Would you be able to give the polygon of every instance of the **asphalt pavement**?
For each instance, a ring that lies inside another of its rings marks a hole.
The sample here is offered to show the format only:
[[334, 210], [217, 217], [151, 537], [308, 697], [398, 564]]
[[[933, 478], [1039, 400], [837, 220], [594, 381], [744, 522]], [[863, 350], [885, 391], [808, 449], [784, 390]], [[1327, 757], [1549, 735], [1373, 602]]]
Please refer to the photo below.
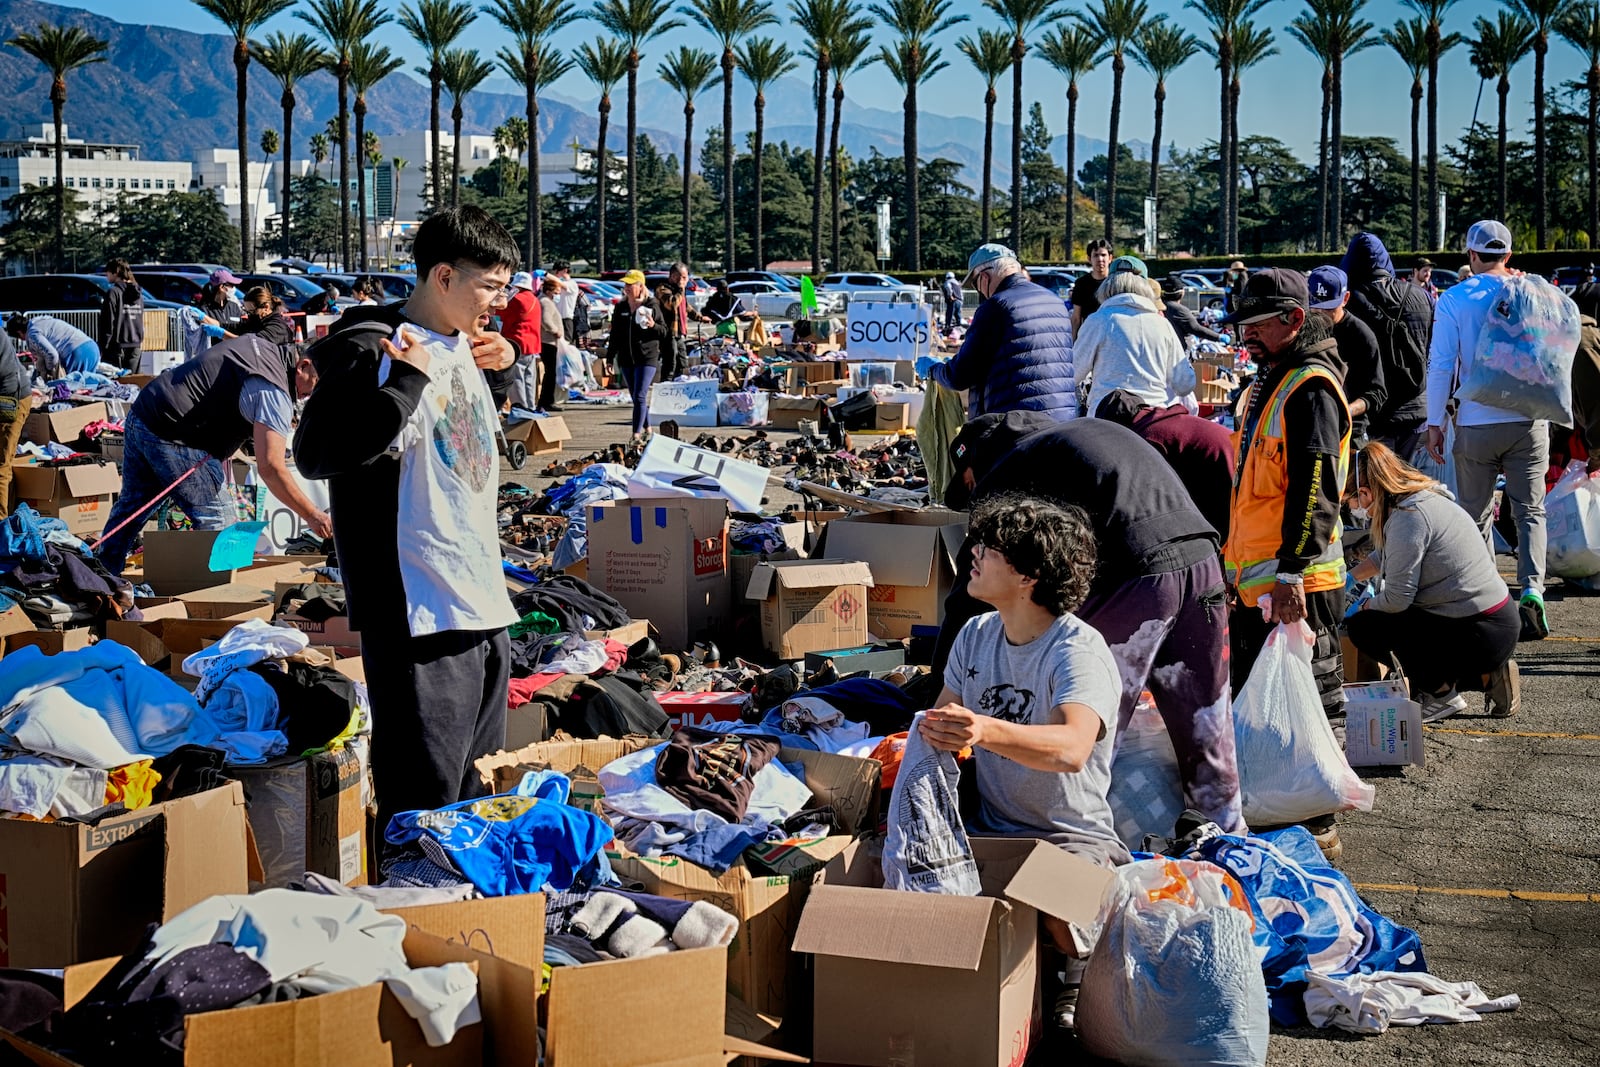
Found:
[[[1548, 593], [1551, 638], [1518, 647], [1523, 683], [1522, 709], [1514, 719], [1487, 719], [1480, 695], [1469, 695], [1469, 711], [1426, 729], [1426, 766], [1363, 772], [1377, 790], [1374, 810], [1340, 816], [1344, 855], [1339, 865], [1377, 910], [1420, 933], [1430, 972], [1446, 982], [1476, 981], [1491, 997], [1517, 993], [1522, 1008], [1468, 1024], [1392, 1029], [1384, 1035], [1364, 1038], [1329, 1030], [1273, 1030], [1268, 1064], [1274, 1067], [1395, 1064], [1416, 1067], [1554, 1067], [1600, 1064], [1600, 677], [1600, 597], [1565, 592], [1557, 578]], [[567, 460], [627, 439], [629, 407], [581, 408], [569, 405], [563, 413], [574, 437], [560, 459]], [[543, 490], [552, 480], [542, 472], [554, 456], [538, 456], [517, 474], [503, 469], [502, 476]], [[769, 506], [775, 511], [794, 498], [775, 480], [769, 484]], [[684, 430], [687, 440], [703, 432], [748, 437], [750, 430]], [[1501, 556], [1501, 573], [1514, 579], [1515, 560]]]

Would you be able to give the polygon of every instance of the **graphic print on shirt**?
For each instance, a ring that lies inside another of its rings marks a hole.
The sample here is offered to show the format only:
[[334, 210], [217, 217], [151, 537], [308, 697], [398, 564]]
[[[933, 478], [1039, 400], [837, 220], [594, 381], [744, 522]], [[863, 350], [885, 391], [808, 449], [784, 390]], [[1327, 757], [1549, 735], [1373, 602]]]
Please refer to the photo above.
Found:
[[482, 845], [489, 835], [491, 824], [513, 822], [538, 803], [538, 798], [509, 795], [502, 795], [482, 799], [460, 807], [418, 813], [416, 822], [418, 827], [429, 831], [435, 836], [437, 845], [448, 851], [465, 851]]
[[491, 434], [483, 413], [468, 394], [462, 378], [463, 368], [457, 367], [453, 369], [448, 399], [443, 399], [440, 414], [433, 427], [434, 445], [441, 462], [460, 477], [476, 492], [481, 492], [488, 484], [493, 464], [494, 452]]
[[1032, 723], [1033, 690], [1015, 688], [1012, 684], [1003, 683], [986, 688], [980, 697], [979, 709], [998, 719], [1018, 724]]

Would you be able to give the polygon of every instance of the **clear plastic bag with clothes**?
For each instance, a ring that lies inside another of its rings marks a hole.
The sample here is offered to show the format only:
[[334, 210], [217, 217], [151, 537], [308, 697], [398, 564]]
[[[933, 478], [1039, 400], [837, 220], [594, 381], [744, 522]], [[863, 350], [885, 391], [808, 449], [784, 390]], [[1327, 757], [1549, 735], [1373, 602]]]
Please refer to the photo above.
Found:
[[1472, 358], [1455, 396], [1512, 411], [1534, 419], [1547, 419], [1569, 426], [1572, 421], [1572, 366], [1581, 337], [1581, 315], [1572, 299], [1543, 278], [1532, 274], [1508, 276], [1492, 303], [1477, 340]]
[[1569, 580], [1590, 579], [1600, 574], [1600, 484], [1583, 461], [1572, 461], [1545, 500], [1547, 544], [1546, 568], [1548, 573]]
[[1113, 760], [1108, 798], [1118, 836], [1131, 851], [1142, 850], [1146, 835], [1171, 836], [1184, 808], [1181, 774], [1172, 740], [1151, 695], [1146, 691], [1135, 708], [1127, 728], [1119, 738]]
[[1251, 825], [1264, 826], [1292, 823], [1343, 810], [1372, 810], [1375, 790], [1352, 771], [1327, 719], [1311, 666], [1315, 635], [1303, 619], [1292, 625], [1279, 623], [1271, 632], [1244, 685], [1235, 698], [1233, 712], [1243, 816]]
[[1076, 1011], [1077, 1032], [1085, 1050], [1129, 1067], [1188, 1067], [1195, 1064], [1258, 1067], [1266, 1062], [1269, 1037], [1268, 1001], [1264, 977], [1253, 941], [1254, 918], [1239, 882], [1211, 863], [1157, 857], [1120, 866], [1102, 898], [1096, 943], [1084, 972]]

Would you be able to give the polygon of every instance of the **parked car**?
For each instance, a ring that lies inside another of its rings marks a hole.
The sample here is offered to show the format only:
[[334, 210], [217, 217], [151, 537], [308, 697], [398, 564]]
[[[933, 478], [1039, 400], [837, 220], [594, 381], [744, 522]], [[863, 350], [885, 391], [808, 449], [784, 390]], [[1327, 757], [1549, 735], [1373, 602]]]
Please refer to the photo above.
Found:
[[851, 299], [899, 302], [923, 302], [937, 304], [941, 299], [937, 291], [901, 282], [887, 274], [847, 272], [826, 275], [818, 289], [819, 295], [824, 291], [839, 298], [840, 310], [846, 309]]
[[208, 277], [213, 271], [226, 268], [219, 264], [191, 263], [175, 263], [169, 264], [146, 263], [132, 265], [130, 269], [138, 276], [146, 272], [174, 272], [188, 274], [198, 274]]
[[1558, 268], [1552, 276], [1552, 282], [1569, 295], [1582, 285], [1587, 284], [1600, 278], [1600, 274], [1594, 264], [1582, 267], [1572, 266]]
[[283, 302], [285, 310], [295, 312], [304, 311], [307, 304], [314, 299], [322, 297], [326, 287], [320, 282], [320, 275], [316, 276], [285, 274], [238, 274], [241, 279], [240, 291], [245, 291], [256, 286], [265, 286]]
[[1079, 270], [1068, 267], [1029, 267], [1025, 268], [1030, 280], [1054, 292], [1065, 302], [1069, 302], [1072, 287], [1086, 270]]
[[620, 285], [589, 278], [573, 278], [583, 292], [588, 302], [591, 332], [603, 332], [609, 329], [610, 319], [615, 306], [623, 297]]
[[787, 291], [797, 293], [801, 292], [801, 284], [797, 277], [772, 271], [762, 270], [736, 270], [725, 272], [723, 279], [731, 285], [736, 282], [770, 282]]
[[1204, 273], [1196, 271], [1185, 271], [1177, 274], [1178, 279], [1196, 296], [1196, 308], [1220, 308], [1225, 304], [1226, 292], [1219, 284], [1220, 278], [1214, 279]]
[[378, 301], [382, 303], [391, 303], [408, 299], [415, 286], [415, 280], [403, 275], [371, 272], [365, 273], [328, 273], [324, 272], [309, 276], [315, 284], [332, 284], [338, 289], [340, 296], [354, 302], [354, 285], [357, 278], [365, 276], [376, 281], [381, 285], [385, 299]]
[[[77, 274], [41, 274], [0, 278], [0, 312], [65, 311], [99, 311], [110, 284], [103, 275]], [[141, 289], [147, 309], [176, 309], [180, 304], [158, 298], [147, 290]]]
[[208, 280], [208, 275], [198, 273], [173, 271], [141, 270], [136, 275], [136, 279], [144, 290], [153, 294], [159, 299], [181, 304], [195, 304]]
[[[729, 284], [729, 291], [743, 302], [747, 310], [754, 310], [765, 320], [794, 320], [803, 317], [803, 309], [799, 292], [788, 291], [771, 281], [737, 281]], [[833, 294], [817, 292], [818, 312], [825, 315], [837, 313], [840, 309], [838, 297]]]

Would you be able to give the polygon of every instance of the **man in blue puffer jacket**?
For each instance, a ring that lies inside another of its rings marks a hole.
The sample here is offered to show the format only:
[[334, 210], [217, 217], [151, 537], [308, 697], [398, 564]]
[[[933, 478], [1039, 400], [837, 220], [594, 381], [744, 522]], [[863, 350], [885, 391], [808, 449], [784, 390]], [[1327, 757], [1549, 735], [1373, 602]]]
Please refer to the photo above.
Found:
[[917, 361], [917, 374], [954, 390], [969, 389], [968, 418], [1013, 411], [1039, 411], [1065, 422], [1079, 415], [1073, 368], [1070, 314], [1061, 300], [1052, 292], [1028, 280], [1015, 253], [1000, 244], [984, 244], [969, 257], [969, 280], [982, 298], [958, 353], [945, 363], [926, 356]]

